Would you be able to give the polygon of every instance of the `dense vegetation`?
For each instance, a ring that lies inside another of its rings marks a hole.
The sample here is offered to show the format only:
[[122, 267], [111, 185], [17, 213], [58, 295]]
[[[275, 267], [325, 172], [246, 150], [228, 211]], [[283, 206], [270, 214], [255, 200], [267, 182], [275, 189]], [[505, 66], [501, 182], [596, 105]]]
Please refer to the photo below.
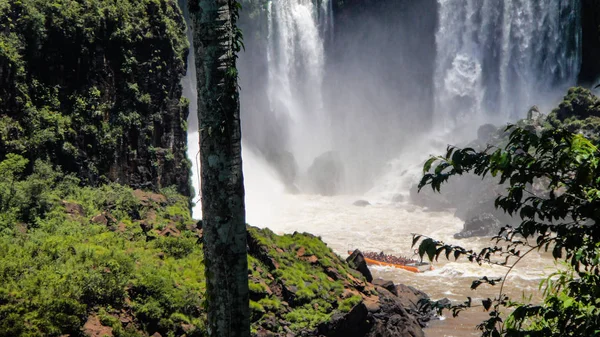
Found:
[[78, 0], [20, 0], [0, 2], [0, 130], [0, 160], [10, 153], [19, 154], [30, 160], [26, 171], [32, 172], [35, 159], [43, 159], [61, 165], [64, 171], [76, 173], [84, 183], [95, 184], [116, 181], [125, 184], [158, 188], [175, 185], [181, 193], [189, 194], [189, 163], [185, 156], [187, 104], [181, 97], [182, 91], [180, 81], [185, 72], [185, 59], [187, 52], [184, 23], [175, 1], [163, 0]]
[[[554, 258], [563, 262], [567, 268], [560, 270], [543, 282], [544, 300], [541, 304], [518, 303], [507, 297], [503, 290], [504, 279], [483, 278], [472, 283], [474, 289], [483, 284], [500, 285], [498, 297], [485, 299], [482, 304], [490, 313], [490, 318], [479, 326], [484, 336], [596, 336], [600, 330], [600, 307], [598, 300], [600, 293], [600, 233], [598, 226], [600, 203], [600, 149], [593, 143], [598, 141], [596, 130], [599, 114], [598, 98], [585, 89], [573, 88], [548, 118], [548, 122], [543, 128], [510, 126], [504, 131], [510, 134], [504, 149], [492, 146], [480, 152], [470, 148], [461, 149], [450, 146], [446, 155], [431, 158], [424, 166], [425, 173], [419, 188], [429, 185], [437, 192], [450, 177], [470, 173], [484, 177], [488, 175], [498, 177], [500, 184], [508, 184], [506, 194], [497, 197], [495, 205], [506, 212], [520, 217], [521, 223], [516, 227], [505, 226], [495, 238], [495, 245], [477, 252], [426, 238], [419, 244], [419, 253], [433, 259], [441, 255], [458, 257], [465, 256], [472, 262], [497, 264], [509, 267], [507, 275], [513, 266], [533, 250], [551, 251]], [[507, 318], [502, 318], [502, 307], [508, 307], [512, 310]], [[452, 308], [456, 312], [471, 305], [470, 301]], [[584, 135], [590, 135], [595, 140], [589, 141]], [[534, 183], [545, 188], [533, 188]], [[421, 238], [416, 236], [415, 243]]]
[[[205, 336], [204, 290], [205, 284], [201, 232], [190, 217], [188, 200], [171, 189], [164, 189], [160, 195], [114, 184], [106, 185], [98, 188], [81, 187], [77, 177], [53, 169], [47, 162], [37, 161], [30, 176], [24, 173], [29, 165], [26, 159], [18, 155], [10, 155], [0, 165], [0, 309], [0, 337], [79, 335], [109, 331], [114, 336], [147, 336], [157, 332], [165, 336]], [[363, 299], [358, 291], [348, 292], [348, 288], [362, 287], [368, 295], [372, 290], [356, 272], [352, 271], [319, 239], [307, 234], [278, 236], [269, 231], [249, 228], [249, 242], [251, 246], [250, 267], [253, 330], [266, 329], [275, 332], [310, 330], [327, 321], [335, 312], [346, 312]]]
[[[203, 265], [197, 262], [201, 257], [193, 222], [190, 217], [186, 198], [166, 189], [164, 195], [134, 191], [129, 188], [114, 184], [98, 188], [80, 187], [76, 177], [55, 171], [46, 163], [39, 161], [34, 164], [34, 173], [28, 176], [22, 174], [28, 160], [12, 155], [0, 164], [0, 196], [1, 200], [0, 241], [0, 312], [0, 336], [35, 336], [82, 335], [82, 328], [93, 311], [103, 324], [112, 326], [114, 336], [137, 336], [136, 330], [175, 332], [187, 323], [190, 331], [202, 330], [200, 293], [203, 288]], [[136, 322], [127, 328], [123, 322]]]

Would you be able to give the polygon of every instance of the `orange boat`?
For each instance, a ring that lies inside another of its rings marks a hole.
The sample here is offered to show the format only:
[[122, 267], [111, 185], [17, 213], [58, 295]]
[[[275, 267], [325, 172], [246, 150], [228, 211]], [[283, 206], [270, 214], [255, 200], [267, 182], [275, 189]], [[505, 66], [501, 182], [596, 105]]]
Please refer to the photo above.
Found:
[[[425, 272], [426, 271], [433, 270], [433, 266], [431, 264], [424, 262], [418, 262], [403, 264], [397, 264], [386, 262], [376, 260], [370, 258], [364, 257], [365, 261], [368, 265], [387, 266], [393, 267], [417, 273]], [[352, 251], [348, 251], [348, 254], [352, 254]]]

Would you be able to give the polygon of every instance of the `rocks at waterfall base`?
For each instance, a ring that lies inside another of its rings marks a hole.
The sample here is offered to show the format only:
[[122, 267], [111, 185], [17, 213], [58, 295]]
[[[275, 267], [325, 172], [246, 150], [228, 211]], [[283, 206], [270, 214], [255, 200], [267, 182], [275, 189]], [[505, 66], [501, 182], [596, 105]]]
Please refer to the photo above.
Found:
[[372, 204], [369, 201], [365, 200], [358, 200], [353, 203], [354, 206], [363, 207], [369, 206]]
[[463, 229], [461, 232], [455, 234], [454, 237], [458, 239], [474, 237], [491, 236], [497, 235], [503, 226], [502, 222], [492, 214], [484, 213], [465, 221]]
[[291, 152], [286, 151], [276, 152], [273, 151], [266, 154], [266, 159], [272, 166], [275, 170], [279, 177], [281, 181], [286, 187], [287, 192], [294, 193], [298, 192], [298, 189], [296, 185], [296, 181], [298, 173], [298, 165], [294, 156]]
[[[498, 179], [488, 174], [485, 178], [466, 174], [452, 177], [441, 187], [441, 193], [434, 192], [428, 185], [419, 192], [416, 185], [411, 188], [410, 193], [411, 200], [414, 204], [426, 207], [431, 211], [453, 210], [456, 216], [465, 222], [463, 230], [455, 235], [456, 238], [466, 238], [476, 236], [495, 236], [504, 225], [519, 226], [520, 220], [519, 216], [513, 217], [494, 206], [496, 198], [507, 193], [508, 182], [502, 185], [498, 184]], [[516, 125], [532, 132], [538, 133], [548, 128], [563, 128], [575, 133], [580, 133], [587, 137], [595, 144], [600, 144], [600, 99], [589, 90], [581, 87], [569, 89], [562, 102], [551, 113], [546, 116], [542, 114], [537, 106], [531, 107], [527, 112], [527, 118], [517, 121]], [[460, 147], [470, 147], [481, 152], [489, 145], [501, 146], [506, 142], [508, 135], [504, 127], [495, 127], [489, 124], [485, 124], [478, 129], [478, 139]], [[526, 188], [539, 196], [547, 195], [549, 191], [545, 187], [544, 182], [538, 180]]]
[[341, 191], [341, 187], [344, 175], [344, 166], [339, 153], [330, 150], [315, 158], [307, 173], [309, 187], [312, 192], [323, 195], [328, 196], [337, 194]]

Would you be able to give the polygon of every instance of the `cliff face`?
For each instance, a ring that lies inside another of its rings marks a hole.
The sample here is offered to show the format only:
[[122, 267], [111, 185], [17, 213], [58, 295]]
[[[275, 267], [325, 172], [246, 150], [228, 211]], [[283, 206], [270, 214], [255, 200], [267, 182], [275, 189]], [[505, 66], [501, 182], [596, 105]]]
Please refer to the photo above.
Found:
[[600, 2], [593, 0], [582, 0], [582, 30], [583, 34], [582, 55], [583, 56], [581, 69], [579, 77], [579, 83], [585, 86], [596, 85], [595, 81], [600, 77]]
[[56, 1], [32, 0], [3, 2], [0, 6], [0, 81], [0, 159], [11, 153], [21, 154], [33, 163], [35, 159], [47, 159], [68, 172], [76, 173], [84, 182], [92, 185], [112, 181], [137, 187], [155, 188], [176, 185], [179, 192], [189, 195], [189, 163], [186, 157], [186, 133], [187, 103], [181, 99], [182, 89], [179, 81], [184, 74], [187, 45], [183, 20], [174, 0], [122, 0], [117, 2], [104, 0]]

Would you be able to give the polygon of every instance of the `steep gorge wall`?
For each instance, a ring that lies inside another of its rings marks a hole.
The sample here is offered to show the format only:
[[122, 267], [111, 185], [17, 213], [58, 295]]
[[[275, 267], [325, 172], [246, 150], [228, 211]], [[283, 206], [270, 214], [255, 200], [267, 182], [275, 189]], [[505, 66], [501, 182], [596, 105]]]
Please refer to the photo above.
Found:
[[582, 65], [579, 77], [579, 84], [586, 86], [594, 86], [598, 84], [597, 81], [600, 76], [600, 3], [596, 0], [582, 0], [582, 26], [583, 38]]
[[182, 89], [180, 81], [185, 72], [187, 49], [183, 19], [175, 0], [121, 0], [117, 2], [104, 0], [57, 1], [33, 0], [1, 2], [0, 7], [0, 125], [0, 159], [12, 152], [21, 154], [33, 161], [46, 158], [66, 171], [75, 173], [86, 182], [93, 185], [109, 181], [114, 181], [136, 187], [157, 188], [175, 185], [180, 193], [189, 195], [189, 162], [185, 156], [187, 103], [181, 99]]

